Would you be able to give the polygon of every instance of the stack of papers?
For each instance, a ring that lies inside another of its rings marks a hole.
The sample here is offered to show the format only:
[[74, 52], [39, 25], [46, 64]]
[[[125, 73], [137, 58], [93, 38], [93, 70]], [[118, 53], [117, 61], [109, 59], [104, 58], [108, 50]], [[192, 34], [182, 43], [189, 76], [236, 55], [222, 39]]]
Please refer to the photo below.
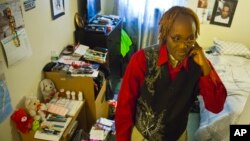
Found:
[[48, 104], [48, 110], [46, 110], [50, 113], [62, 116], [66, 116], [66, 114], [67, 114], [69, 110], [65, 107], [54, 104]]
[[105, 53], [100, 51], [96, 51], [91, 49], [88, 49], [83, 56], [86, 60], [95, 61], [93, 62], [101, 63], [105, 63], [106, 62], [107, 52]]
[[[74, 61], [70, 67], [69, 68], [68, 73], [72, 75], [70, 76], [81, 76], [96, 77], [98, 76], [99, 71], [98, 71], [100, 64], [95, 64], [87, 63], [83, 61]], [[76, 67], [73, 67], [74, 66]]]
[[115, 121], [104, 118], [101, 118], [99, 119], [98, 119], [95, 125], [91, 128], [90, 135], [90, 139], [95, 140], [105, 140], [107, 137], [109, 132], [116, 130], [114, 128], [114, 122]]
[[68, 117], [70, 118], [67, 118], [66, 122], [51, 122], [52, 124], [59, 125], [59, 123], [62, 127], [62, 128], [59, 134], [56, 135], [43, 132], [42, 130], [37, 130], [35, 133], [34, 138], [39, 139], [51, 141], [59, 141], [63, 134], [63, 133], [69, 124], [72, 119], [73, 118]]
[[99, 129], [97, 129], [94, 127], [93, 126], [90, 132], [90, 139], [95, 140], [105, 140], [108, 134], [108, 131], [103, 130]]
[[83, 56], [89, 48], [89, 47], [85, 45], [79, 44], [80, 45], [76, 46], [76, 48], [73, 54], [73, 56]]
[[53, 99], [49, 105], [49, 109], [50, 107], [52, 108], [48, 110], [50, 111], [48, 112], [63, 116], [67, 115], [70, 116], [75, 116], [76, 113], [81, 106], [82, 106], [83, 102], [83, 101], [67, 99], [65, 98], [59, 98], [61, 99], [56, 100], [58, 99]]

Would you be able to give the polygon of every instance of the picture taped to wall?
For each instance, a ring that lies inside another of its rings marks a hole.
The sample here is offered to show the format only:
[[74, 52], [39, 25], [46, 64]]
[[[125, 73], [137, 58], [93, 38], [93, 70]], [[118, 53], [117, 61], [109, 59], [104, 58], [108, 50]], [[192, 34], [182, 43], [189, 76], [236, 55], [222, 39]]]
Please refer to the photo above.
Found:
[[214, 7], [214, 4], [216, 0], [197, 0], [197, 6], [196, 13], [199, 18], [201, 24], [210, 24], [211, 19]]
[[24, 3], [23, 1], [25, 11], [28, 11], [35, 8], [35, 0], [24, 0]]
[[64, 0], [51, 0], [51, 5], [52, 19], [54, 20], [59, 17], [65, 14]]
[[216, 0], [214, 7], [214, 8], [211, 21], [210, 23], [213, 24], [223, 26], [230, 27], [233, 20], [234, 15], [238, 1], [239, 0]]
[[[9, 36], [13, 36], [13, 34], [16, 38], [16, 33], [18, 29], [20, 29], [24, 27], [24, 20], [22, 15], [21, 6], [19, 2], [18, 1], [16, 2], [12, 2], [0, 4], [0, 41], [5, 38]], [[18, 47], [18, 44], [17, 45]]]

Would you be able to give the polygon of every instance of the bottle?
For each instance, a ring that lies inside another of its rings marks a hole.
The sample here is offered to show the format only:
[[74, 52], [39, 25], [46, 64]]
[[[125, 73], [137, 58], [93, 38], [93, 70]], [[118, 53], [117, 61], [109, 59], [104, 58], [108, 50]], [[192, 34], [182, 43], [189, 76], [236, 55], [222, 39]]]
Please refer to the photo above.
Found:
[[75, 100], [75, 95], [76, 95], [75, 91], [72, 91], [71, 94], [72, 100]]
[[66, 92], [67, 99], [70, 99], [70, 91], [69, 90], [67, 91]]
[[81, 101], [83, 100], [83, 94], [80, 90], [78, 93], [78, 100]]
[[65, 91], [62, 87], [59, 91], [60, 93], [59, 92], [59, 97], [65, 97]]
[[58, 53], [54, 50], [52, 50], [51, 53], [51, 62], [56, 62], [59, 58], [59, 57]]

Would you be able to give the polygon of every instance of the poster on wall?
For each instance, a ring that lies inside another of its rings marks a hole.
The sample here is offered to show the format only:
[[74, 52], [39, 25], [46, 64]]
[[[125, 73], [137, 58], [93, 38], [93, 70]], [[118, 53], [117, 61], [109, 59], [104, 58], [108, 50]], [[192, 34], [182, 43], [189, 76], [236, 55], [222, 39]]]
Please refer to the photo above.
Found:
[[3, 47], [5, 53], [5, 57], [7, 64], [8, 67], [13, 65], [20, 61], [24, 58], [31, 55], [31, 49], [27, 35], [24, 29], [23, 27], [22, 29], [18, 30], [16, 35], [18, 38], [20, 42], [20, 44], [17, 48], [15, 44], [15, 39], [13, 39], [17, 37], [13, 36], [8, 36], [8, 37], [1, 40], [1, 43]]
[[35, 0], [24, 0], [24, 3], [23, 1], [25, 11], [28, 11], [35, 8]]
[[0, 123], [1, 123], [12, 113], [13, 109], [11, 103], [11, 101], [8, 88], [6, 84], [5, 78], [4, 76], [4, 72], [3, 67], [4, 69], [4, 65], [3, 61], [0, 61]]
[[25, 31], [24, 24], [24, 20], [22, 15], [22, 11], [21, 7], [20, 0], [15, 0], [15, 1], [3, 3], [0, 3], [0, 44], [4, 51], [5, 58], [7, 66], [11, 66], [15, 64], [24, 58], [30, 55], [31, 55], [31, 50], [28, 38]]
[[214, 4], [216, 0], [197, 0], [197, 9], [196, 11], [197, 15], [199, 18], [201, 24], [210, 24], [211, 19], [214, 6]]
[[196, 0], [196, 12], [201, 24], [212, 24], [221, 26], [230, 27], [233, 20], [233, 18], [236, 8], [238, 1], [239, 0]]
[[22, 15], [21, 6], [19, 1], [15, 1], [15, 2], [2, 3], [2, 5], [0, 2], [0, 40], [1, 40], [9, 36], [16, 34], [16, 30], [17, 30], [24, 27], [24, 20]]
[[64, 1], [65, 0], [50, 0], [51, 2], [51, 9], [52, 19], [54, 20], [59, 17], [65, 14]]
[[209, 23], [222, 26], [230, 27], [233, 20], [234, 15], [238, 1], [239, 0], [216, 0], [215, 4], [214, 5], [213, 14], [212, 12], [211, 22]]

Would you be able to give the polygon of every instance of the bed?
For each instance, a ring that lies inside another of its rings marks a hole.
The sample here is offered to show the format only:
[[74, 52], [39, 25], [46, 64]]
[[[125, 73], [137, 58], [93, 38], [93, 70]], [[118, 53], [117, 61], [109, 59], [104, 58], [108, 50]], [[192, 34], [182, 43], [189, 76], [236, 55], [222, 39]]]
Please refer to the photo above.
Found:
[[208, 111], [204, 107], [204, 102], [201, 96], [198, 97], [200, 105], [200, 123], [199, 127], [195, 133], [196, 140], [201, 141], [229, 141], [229, 137], [230, 130], [229, 125], [234, 124], [250, 124], [250, 110], [248, 110], [247, 106], [250, 107], [250, 96], [249, 98], [250, 90], [250, 52], [248, 48], [242, 44], [233, 42], [223, 41], [216, 39], [214, 41], [214, 47], [210, 50], [214, 53], [206, 54], [207, 57], [211, 62], [215, 68], [226, 88], [228, 93], [228, 96], [225, 103], [223, 111], [217, 114], [214, 114]]

